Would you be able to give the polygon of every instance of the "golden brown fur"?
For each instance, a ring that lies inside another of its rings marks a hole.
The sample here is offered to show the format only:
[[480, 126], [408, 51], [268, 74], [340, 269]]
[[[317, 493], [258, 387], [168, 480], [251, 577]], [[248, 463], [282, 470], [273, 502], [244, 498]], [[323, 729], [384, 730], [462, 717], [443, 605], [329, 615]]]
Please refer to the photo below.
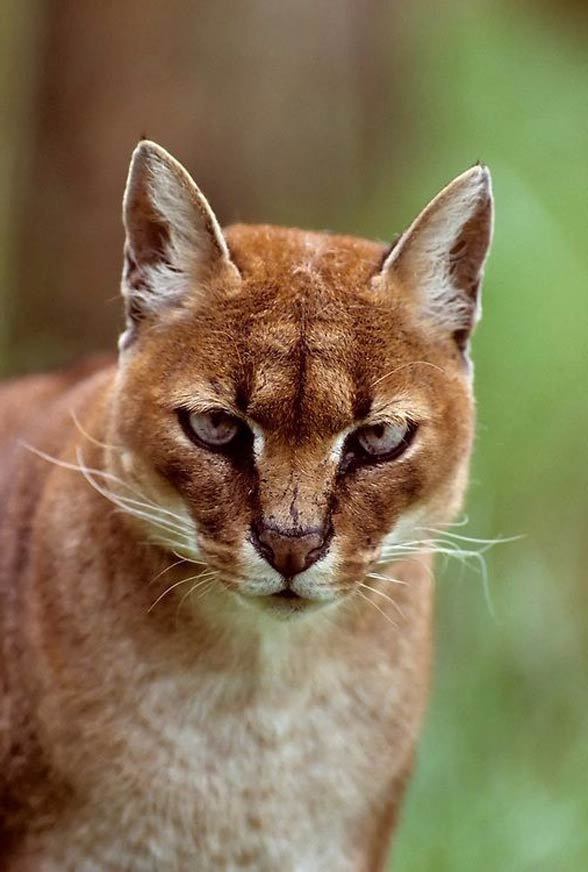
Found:
[[[0, 713], [2, 868], [9, 870], [275, 869], [374, 872], [382, 869], [409, 771], [426, 696], [430, 640], [431, 583], [426, 531], [448, 522], [462, 502], [473, 431], [471, 381], [466, 349], [490, 230], [490, 196], [486, 171], [476, 168], [448, 187], [392, 250], [359, 238], [268, 227], [234, 226], [222, 235], [206, 202], [181, 168], [158, 147], [143, 144], [135, 156], [126, 199], [127, 263], [123, 285], [129, 318], [119, 364], [98, 361], [72, 371], [7, 383], [0, 391], [2, 707]], [[283, 582], [257, 538], [270, 529], [289, 544], [310, 530], [323, 543], [313, 565], [291, 579], [296, 606], [278, 598]], [[237, 451], [222, 453], [190, 440], [179, 424], [178, 409], [205, 415], [213, 407], [248, 423]], [[414, 440], [397, 460], [366, 463], [352, 448], [355, 428], [383, 422], [416, 424]], [[435, 298], [418, 296], [435, 277]]]

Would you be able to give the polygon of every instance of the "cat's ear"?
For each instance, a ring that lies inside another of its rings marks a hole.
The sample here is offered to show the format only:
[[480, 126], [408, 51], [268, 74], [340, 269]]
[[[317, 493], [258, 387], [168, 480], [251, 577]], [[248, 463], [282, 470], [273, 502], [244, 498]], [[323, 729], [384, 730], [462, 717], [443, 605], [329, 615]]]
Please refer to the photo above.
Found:
[[123, 204], [123, 220], [126, 237], [125, 241], [122, 289], [126, 304], [128, 330], [121, 339], [121, 346], [129, 343], [139, 322], [147, 316], [155, 314], [163, 307], [178, 304], [186, 293], [222, 270], [238, 276], [220, 226], [209, 204], [188, 173], [169, 153], [155, 143], [145, 140], [139, 143], [132, 156]]
[[492, 237], [493, 207], [490, 173], [485, 166], [476, 165], [455, 179], [435, 197], [400, 238], [384, 262], [381, 276], [385, 280], [393, 280], [408, 294], [420, 317], [433, 326], [452, 335], [460, 349], [465, 350], [471, 332], [479, 315], [479, 298], [484, 264]]

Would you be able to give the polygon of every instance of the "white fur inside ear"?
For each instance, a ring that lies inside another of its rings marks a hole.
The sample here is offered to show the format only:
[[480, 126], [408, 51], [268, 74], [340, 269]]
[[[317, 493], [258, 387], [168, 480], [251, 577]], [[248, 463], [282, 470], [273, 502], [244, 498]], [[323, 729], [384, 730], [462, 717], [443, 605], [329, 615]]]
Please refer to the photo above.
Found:
[[145, 141], [136, 146], [132, 159], [124, 198], [123, 213], [126, 235], [123, 292], [129, 301], [129, 312], [132, 320], [134, 313], [148, 310], [153, 311], [164, 305], [176, 302], [193, 287], [206, 271], [220, 265], [233, 267], [226, 241], [219, 224], [208, 202], [184, 168], [176, 160], [157, 144]]
[[[402, 236], [385, 261], [382, 272], [389, 274], [394, 273], [417, 294], [425, 316], [448, 330], [469, 330], [475, 321], [478, 305], [477, 294], [471, 292], [480, 282], [492, 232], [492, 202], [490, 174], [486, 167], [475, 166], [457, 178], [437, 195]], [[461, 286], [456, 277], [455, 264], [462, 259], [472, 276], [472, 288]], [[470, 241], [466, 239], [456, 252], [455, 247], [469, 222], [479, 216], [479, 228]]]

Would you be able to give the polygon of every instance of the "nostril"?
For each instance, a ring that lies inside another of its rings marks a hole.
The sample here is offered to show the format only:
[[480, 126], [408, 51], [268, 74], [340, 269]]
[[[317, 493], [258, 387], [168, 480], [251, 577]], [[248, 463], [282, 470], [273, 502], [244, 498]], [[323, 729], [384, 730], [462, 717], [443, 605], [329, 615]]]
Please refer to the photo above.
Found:
[[267, 541], [264, 530], [259, 531], [256, 527], [251, 527], [251, 542], [267, 562], [273, 566], [274, 553], [271, 548], [271, 546]]
[[324, 536], [317, 534], [313, 534], [304, 537], [305, 542], [301, 542], [301, 558], [303, 558], [303, 569], [305, 569], [312, 565], [321, 556], [324, 543]]
[[317, 544], [310, 550], [306, 556], [304, 569], [309, 567], [318, 560], [322, 556], [323, 552], [324, 539], [321, 539], [318, 544]]

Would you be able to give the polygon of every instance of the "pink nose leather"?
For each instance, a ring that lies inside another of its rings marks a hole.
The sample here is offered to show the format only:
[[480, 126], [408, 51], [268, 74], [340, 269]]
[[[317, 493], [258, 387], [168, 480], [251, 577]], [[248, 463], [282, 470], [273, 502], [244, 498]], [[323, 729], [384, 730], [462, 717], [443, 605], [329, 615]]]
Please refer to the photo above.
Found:
[[255, 535], [257, 547], [268, 563], [286, 578], [290, 578], [306, 569], [322, 556], [325, 537], [323, 533], [315, 531], [299, 533], [295, 531], [281, 532], [275, 528], [263, 527]]

